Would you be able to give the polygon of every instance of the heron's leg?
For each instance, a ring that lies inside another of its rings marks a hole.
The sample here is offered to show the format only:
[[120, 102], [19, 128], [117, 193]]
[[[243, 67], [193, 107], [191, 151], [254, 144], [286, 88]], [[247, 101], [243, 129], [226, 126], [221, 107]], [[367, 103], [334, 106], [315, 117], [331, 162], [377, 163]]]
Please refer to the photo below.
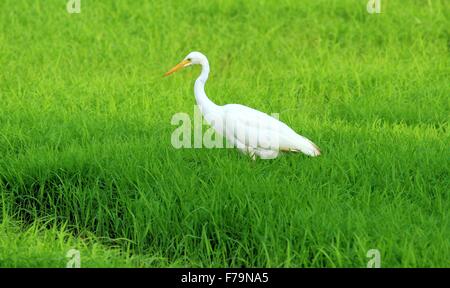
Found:
[[244, 154], [248, 155], [250, 156], [252, 160], [256, 160], [256, 149], [252, 148], [254, 147], [247, 146], [238, 140], [236, 139], [234, 139], [235, 144], [236, 148]]
[[249, 146], [246, 146], [242, 148], [238, 148], [241, 152], [245, 154], [250, 156], [252, 160], [256, 160], [256, 150], [253, 148]]
[[251, 159], [255, 161], [256, 159], [257, 152], [256, 151], [253, 147], [247, 146], [247, 153], [251, 158]]

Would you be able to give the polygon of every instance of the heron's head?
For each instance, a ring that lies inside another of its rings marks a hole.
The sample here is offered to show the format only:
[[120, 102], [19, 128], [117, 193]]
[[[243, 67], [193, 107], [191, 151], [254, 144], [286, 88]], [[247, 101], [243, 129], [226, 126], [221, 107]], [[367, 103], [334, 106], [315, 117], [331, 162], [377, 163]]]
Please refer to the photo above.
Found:
[[186, 67], [197, 64], [203, 65], [203, 64], [207, 63], [208, 60], [207, 60], [206, 56], [199, 52], [191, 52], [185, 57], [183, 61], [182, 61], [174, 67], [164, 74], [164, 76], [169, 76], [169, 75]]

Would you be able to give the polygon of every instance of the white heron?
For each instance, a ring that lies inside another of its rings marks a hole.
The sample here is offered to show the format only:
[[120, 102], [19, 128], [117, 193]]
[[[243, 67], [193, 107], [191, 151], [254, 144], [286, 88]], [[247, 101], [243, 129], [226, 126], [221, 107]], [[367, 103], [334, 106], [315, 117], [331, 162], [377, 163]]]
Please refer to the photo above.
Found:
[[221, 106], [217, 105], [210, 100], [207, 96], [204, 89], [210, 70], [209, 63], [207, 57], [199, 52], [191, 52], [181, 62], [164, 74], [165, 77], [185, 67], [193, 65], [202, 65], [202, 72], [195, 82], [194, 91], [197, 104], [203, 116], [219, 135], [225, 136], [232, 146], [251, 156], [253, 160], [258, 156], [263, 159], [269, 159], [277, 157], [280, 151], [284, 151], [301, 152], [310, 156], [316, 156], [320, 155], [320, 150], [313, 142], [297, 133], [284, 123], [267, 114], [240, 104], [229, 104]]

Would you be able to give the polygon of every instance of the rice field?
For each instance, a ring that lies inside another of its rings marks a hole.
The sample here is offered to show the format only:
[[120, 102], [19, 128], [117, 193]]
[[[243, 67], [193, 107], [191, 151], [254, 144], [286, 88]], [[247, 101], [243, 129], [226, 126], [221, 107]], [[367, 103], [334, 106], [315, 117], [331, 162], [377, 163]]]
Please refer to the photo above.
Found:
[[[367, 1], [284, 0], [276, 1], [211, 0], [181, 1], [81, 0], [81, 13], [68, 13], [65, 0], [34, 1], [1, 0], [0, 13], [0, 267], [66, 267], [68, 250], [79, 249], [82, 267], [367, 267], [367, 250], [378, 249], [382, 267], [450, 267], [449, 131], [450, 93], [450, 1], [381, 0], [381, 13], [367, 13]], [[175, 149], [170, 138], [177, 126], [170, 124], [174, 113], [185, 113], [194, 118], [193, 84], [201, 69], [195, 66], [164, 79], [161, 75], [192, 51], [200, 51], [208, 57], [212, 69], [205, 91], [216, 104], [240, 103], [267, 113], [279, 113], [279, 119], [320, 146], [323, 155], [313, 158], [298, 154], [282, 154], [278, 159], [253, 161], [235, 149]]]

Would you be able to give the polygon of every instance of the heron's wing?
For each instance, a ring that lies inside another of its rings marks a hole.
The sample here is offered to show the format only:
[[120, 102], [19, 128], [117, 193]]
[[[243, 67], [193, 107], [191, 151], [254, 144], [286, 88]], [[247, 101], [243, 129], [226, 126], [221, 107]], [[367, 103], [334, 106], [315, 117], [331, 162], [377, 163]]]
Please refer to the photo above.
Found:
[[227, 138], [233, 137], [241, 143], [251, 147], [272, 150], [299, 151], [311, 156], [319, 156], [320, 152], [316, 145], [308, 139], [298, 134], [285, 124], [277, 119], [257, 110], [238, 104], [230, 104], [224, 106], [224, 112], [225, 126]]

